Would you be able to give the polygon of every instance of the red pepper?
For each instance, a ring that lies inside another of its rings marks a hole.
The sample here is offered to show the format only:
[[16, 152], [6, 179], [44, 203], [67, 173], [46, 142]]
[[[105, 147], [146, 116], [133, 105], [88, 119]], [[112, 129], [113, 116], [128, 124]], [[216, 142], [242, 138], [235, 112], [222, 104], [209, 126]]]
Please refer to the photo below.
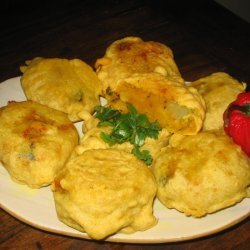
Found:
[[241, 146], [242, 150], [249, 156], [250, 156], [250, 92], [244, 92], [246, 93], [241, 93], [238, 95], [236, 100], [229, 105], [223, 116], [224, 122], [224, 129], [228, 135], [232, 137], [235, 143]]

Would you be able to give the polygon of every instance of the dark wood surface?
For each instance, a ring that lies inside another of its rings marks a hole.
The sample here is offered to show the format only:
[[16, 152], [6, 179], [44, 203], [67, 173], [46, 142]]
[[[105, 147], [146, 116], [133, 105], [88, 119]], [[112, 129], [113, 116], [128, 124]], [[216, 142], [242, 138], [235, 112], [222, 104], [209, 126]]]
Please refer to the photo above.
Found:
[[[6, 1], [1, 2], [0, 29], [0, 82], [13, 77], [20, 75], [19, 67], [26, 60], [37, 56], [50, 57], [79, 58], [93, 66], [95, 60], [103, 55], [106, 48], [113, 41], [129, 35], [139, 36], [146, 40], [155, 40], [166, 44], [173, 49], [176, 61], [183, 76], [188, 82], [218, 71], [225, 71], [240, 80], [250, 83], [250, 25], [212, 1], [157, 1], [121, 0], [105, 1], [80, 1], [75, 0], [49, 1]], [[0, 209], [0, 249], [89, 249], [93, 250], [102, 249], [135, 249], [172, 249], [250, 249], [250, 223], [249, 218], [238, 224], [217, 234], [185, 242], [149, 245], [98, 242], [62, 236], [42, 231], [25, 224], [12, 217], [4, 211]]]

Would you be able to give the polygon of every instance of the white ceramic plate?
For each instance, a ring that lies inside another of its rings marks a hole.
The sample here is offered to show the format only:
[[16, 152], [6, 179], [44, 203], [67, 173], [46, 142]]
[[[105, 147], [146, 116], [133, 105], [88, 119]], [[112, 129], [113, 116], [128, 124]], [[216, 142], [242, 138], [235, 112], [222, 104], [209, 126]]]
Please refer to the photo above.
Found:
[[[158, 224], [153, 228], [143, 232], [138, 232], [130, 235], [124, 234], [117, 234], [107, 239], [108, 241], [138, 243], [150, 243], [173, 242], [186, 240], [200, 237], [215, 233], [231, 226], [241, 221], [250, 215], [250, 199], [246, 198], [241, 202], [234, 206], [208, 216], [198, 219], [187, 217], [183, 214], [172, 209], [167, 209], [156, 200], [154, 207], [154, 211], [155, 215], [159, 220]], [[0, 165], [0, 204], [2, 208], [15, 217], [24, 222], [33, 226], [50, 232], [82, 238], [90, 238], [85, 234], [73, 229], [62, 223], [57, 218], [52, 193], [49, 187], [38, 189], [31, 189], [23, 185], [17, 184], [11, 180], [6, 170]], [[20, 78], [16, 77], [8, 80], [0, 84], [0, 106], [5, 106], [9, 100], [21, 101], [26, 99], [20, 84]], [[82, 124], [77, 124], [78, 130]]]

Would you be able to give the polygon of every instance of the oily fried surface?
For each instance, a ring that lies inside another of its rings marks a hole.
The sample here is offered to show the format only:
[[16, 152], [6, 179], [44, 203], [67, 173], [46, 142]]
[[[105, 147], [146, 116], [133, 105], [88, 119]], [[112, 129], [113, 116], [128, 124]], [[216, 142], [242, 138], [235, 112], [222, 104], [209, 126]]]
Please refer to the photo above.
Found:
[[22, 66], [21, 69], [23, 73], [21, 80], [21, 84], [28, 99], [35, 101], [66, 113], [69, 115], [70, 120], [74, 122], [79, 120], [78, 113], [83, 110], [90, 112], [93, 112], [95, 106], [99, 104], [99, 95], [101, 90], [99, 81], [96, 74], [90, 66], [78, 59], [71, 60], [55, 58], [48, 59], [36, 58], [26, 64], [28, 66]]
[[196, 89], [192, 88], [156, 73], [147, 73], [145, 74], [135, 74], [128, 78], [119, 81], [114, 92], [119, 98], [110, 101], [110, 105], [119, 110], [126, 110], [126, 103], [131, 103], [137, 109], [139, 113], [143, 113], [147, 115], [152, 122], [157, 120], [162, 128], [166, 128], [170, 133], [192, 134], [196, 134], [201, 129], [205, 114], [205, 102]]
[[247, 84], [241, 83], [227, 74], [222, 72], [217, 72], [206, 77], [199, 79], [196, 81], [192, 82], [191, 86], [195, 87], [204, 99], [207, 107], [206, 112], [203, 128], [203, 130], [219, 129], [223, 127], [223, 114], [226, 109], [230, 103], [234, 101], [239, 93], [244, 92]]
[[70, 154], [78, 142], [78, 135], [76, 130], [65, 113], [58, 111], [32, 101], [26, 101], [24, 102], [11, 102], [6, 106], [1, 108], [0, 113], [0, 159], [14, 181], [27, 185], [33, 188], [37, 188], [48, 185], [51, 183], [57, 171], [63, 167]]
[[238, 145], [234, 144], [232, 140], [221, 131], [207, 131], [191, 136], [174, 135], [170, 140], [170, 146], [166, 147], [159, 155], [154, 164], [152, 169], [157, 181], [158, 189], [157, 197], [167, 208], [174, 208], [184, 213], [189, 216], [200, 217], [213, 212], [217, 211], [235, 204], [250, 195], [250, 161]]
[[152, 212], [152, 205], [156, 192], [156, 185], [154, 177], [150, 170], [139, 160], [132, 155], [123, 151], [119, 151], [114, 149], [98, 149], [94, 150], [87, 150], [84, 153], [70, 159], [65, 167], [56, 177], [52, 187], [54, 195], [56, 208], [59, 219], [68, 225], [81, 231], [85, 231], [89, 236], [95, 239], [102, 239], [117, 232], [128, 233], [145, 230], [155, 225], [157, 221]]
[[112, 43], [107, 49], [105, 54], [103, 58], [98, 59], [95, 66], [97, 70], [97, 74], [101, 82], [103, 87], [104, 95], [107, 98], [110, 93], [114, 89], [116, 85], [118, 80], [129, 77], [135, 73], [145, 73], [156, 72], [161, 74], [167, 77], [171, 77], [178, 81], [182, 83], [184, 82], [180, 75], [179, 71], [174, 60], [172, 50], [164, 44], [158, 42], [150, 41], [147, 42], [138, 37], [126, 37]]

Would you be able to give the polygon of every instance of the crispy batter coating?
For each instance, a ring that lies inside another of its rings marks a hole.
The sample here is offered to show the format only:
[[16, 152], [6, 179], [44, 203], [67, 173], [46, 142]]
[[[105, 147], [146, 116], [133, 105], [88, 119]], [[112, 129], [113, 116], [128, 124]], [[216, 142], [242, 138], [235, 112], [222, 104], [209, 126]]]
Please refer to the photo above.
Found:
[[27, 185], [33, 188], [37, 188], [48, 185], [52, 182], [57, 171], [62, 168], [69, 157], [73, 149], [78, 143], [78, 135], [76, 129], [70, 121], [65, 113], [50, 108], [32, 101], [27, 101], [23, 102], [10, 102], [7, 106], [0, 108], [0, 159], [14, 181]]
[[118, 98], [110, 101], [110, 105], [117, 109], [126, 111], [127, 103], [133, 104], [139, 113], [143, 113], [147, 115], [151, 121], [158, 121], [162, 128], [166, 128], [170, 133], [178, 133], [190, 135], [195, 134], [201, 129], [205, 115], [205, 104], [203, 99], [196, 89], [176, 82], [157, 73], [148, 73], [144, 74], [135, 74], [129, 78], [124, 79], [119, 81], [114, 92], [115, 92]]
[[112, 149], [87, 150], [82, 154], [70, 159], [66, 166], [57, 176], [52, 186], [57, 213], [60, 220], [66, 224], [80, 231], [86, 232], [91, 238], [98, 239], [103, 239], [117, 232], [128, 233], [149, 229], [157, 223], [157, 219], [152, 215], [152, 206], [154, 198], [156, 194], [156, 183], [153, 175], [149, 168], [139, 160], [132, 155], [125, 152]]
[[184, 83], [173, 57], [173, 53], [171, 49], [165, 45], [158, 42], [151, 41], [145, 42], [141, 38], [137, 37], [126, 37], [112, 43], [107, 49], [105, 54], [103, 58], [98, 59], [95, 66], [97, 71], [97, 74], [102, 83], [105, 97], [108, 98], [110, 93], [115, 87], [118, 80], [129, 77], [135, 73], [145, 73], [156, 72], [168, 77], [174, 78], [177, 81]]
[[170, 140], [170, 146], [166, 147], [159, 155], [154, 164], [152, 169], [157, 181], [158, 189], [157, 198], [168, 208], [174, 208], [184, 213], [189, 216], [200, 217], [217, 211], [233, 205], [250, 195], [250, 160], [238, 145], [234, 144], [230, 138], [221, 131], [211, 131], [201, 132], [193, 136], [174, 135]]
[[91, 67], [84, 62], [78, 59], [71, 60], [55, 58], [50, 59], [36, 58], [31, 61], [27, 62], [27, 66], [22, 66], [21, 69], [23, 75], [21, 79], [21, 83], [27, 98], [50, 107], [64, 112], [69, 115], [70, 120], [74, 122], [80, 120], [78, 113], [83, 110], [90, 112], [94, 112], [94, 107], [99, 104], [99, 97], [101, 90], [101, 86], [96, 74]]
[[244, 92], [246, 85], [245, 83], [241, 83], [226, 73], [221, 72], [217, 72], [206, 77], [199, 79], [196, 81], [192, 82], [191, 86], [195, 87], [204, 99], [207, 107], [206, 112], [203, 128], [203, 130], [219, 129], [223, 127], [223, 114], [229, 104], [234, 101], [239, 93]]

